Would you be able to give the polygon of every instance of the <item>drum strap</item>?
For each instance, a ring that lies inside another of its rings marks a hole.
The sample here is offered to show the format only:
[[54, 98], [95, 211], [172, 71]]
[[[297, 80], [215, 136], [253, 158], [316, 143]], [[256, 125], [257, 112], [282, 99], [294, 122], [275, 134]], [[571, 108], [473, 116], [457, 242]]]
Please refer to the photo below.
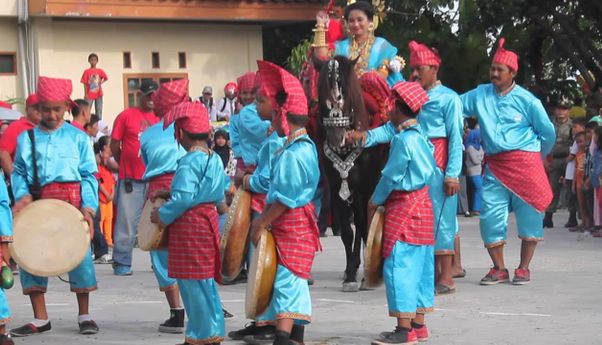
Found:
[[29, 190], [33, 200], [39, 200], [41, 195], [41, 187], [38, 174], [37, 160], [36, 155], [34, 129], [27, 130], [31, 144], [32, 166], [33, 174], [33, 178], [32, 185], [29, 186]]

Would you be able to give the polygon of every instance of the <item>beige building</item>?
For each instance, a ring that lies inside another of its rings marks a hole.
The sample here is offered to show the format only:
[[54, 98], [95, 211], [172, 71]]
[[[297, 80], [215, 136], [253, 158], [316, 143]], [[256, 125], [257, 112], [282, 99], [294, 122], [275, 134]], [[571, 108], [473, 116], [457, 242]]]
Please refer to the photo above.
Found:
[[136, 91], [142, 79], [151, 78], [160, 82], [177, 78], [188, 78], [190, 82], [190, 97], [197, 98], [205, 85], [213, 85], [215, 98], [221, 97], [223, 86], [245, 72], [256, 69], [256, 61], [263, 56], [262, 25], [280, 21], [312, 21], [317, 11], [323, 6], [319, 0], [291, 1], [213, 0], [0, 0], [0, 100], [22, 99], [35, 90], [35, 79], [40, 75], [72, 79], [74, 89], [73, 98], [84, 98], [84, 89], [80, 81], [83, 71], [90, 66], [86, 59], [91, 52], [99, 55], [98, 67], [106, 72], [109, 79], [103, 86], [104, 97], [103, 118], [110, 124], [120, 111], [137, 101]]

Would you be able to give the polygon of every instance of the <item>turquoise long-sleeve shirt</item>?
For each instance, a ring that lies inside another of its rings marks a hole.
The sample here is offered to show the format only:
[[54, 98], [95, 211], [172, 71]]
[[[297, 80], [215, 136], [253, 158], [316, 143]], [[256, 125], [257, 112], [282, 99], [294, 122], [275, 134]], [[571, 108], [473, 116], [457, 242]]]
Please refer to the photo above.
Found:
[[272, 204], [277, 201], [283, 204], [289, 208], [296, 208], [303, 207], [314, 200], [320, 176], [316, 147], [307, 134], [303, 134], [296, 138], [291, 142], [284, 145], [275, 161], [275, 164], [267, 197], [267, 203]]
[[5, 182], [3, 178], [0, 178], [0, 242], [12, 242], [13, 234], [13, 220], [12, 213], [10, 207], [10, 202], [7, 187]]
[[174, 136], [175, 130], [174, 123], [164, 130], [163, 127], [163, 121], [160, 122], [150, 127], [143, 132], [140, 137], [141, 152], [141, 156], [146, 168], [143, 179], [148, 180], [152, 178], [163, 174], [176, 172], [178, 160], [186, 154], [186, 150], [178, 144]]
[[230, 119], [228, 130], [229, 137], [231, 145], [231, 148], [235, 158], [241, 158], [239, 133], [240, 115], [238, 114], [233, 114]]
[[[95, 176], [97, 172], [97, 166], [93, 150], [87, 134], [67, 123], [63, 123], [58, 129], [50, 131], [41, 130], [39, 126], [34, 129], [35, 141], [35, 148], [39, 181], [42, 187], [53, 182], [81, 182], [81, 189], [82, 207], [97, 211], [99, 202], [98, 195], [98, 182]], [[14, 196], [17, 201], [30, 194], [29, 185], [33, 184], [32, 152], [31, 143], [26, 130], [18, 138], [13, 173], [11, 178]]]
[[393, 191], [413, 191], [418, 190], [428, 185], [435, 171], [435, 163], [433, 154], [434, 148], [432, 144], [427, 139], [419, 125], [416, 124], [395, 134], [391, 140], [388, 160], [382, 172], [381, 177], [372, 196], [372, 203], [376, 205], [383, 205]]
[[448, 141], [448, 161], [445, 173], [446, 178], [458, 178], [462, 170], [463, 148], [463, 107], [460, 98], [456, 92], [442, 85], [439, 85], [427, 91], [429, 99], [422, 107], [417, 118], [424, 133], [429, 139], [440, 138], [446, 138]]
[[275, 130], [267, 139], [265, 139], [257, 155], [257, 165], [255, 170], [249, 179], [249, 187], [254, 193], [267, 194], [270, 187], [270, 176], [276, 161], [277, 153], [284, 145], [286, 138], [284, 137], [279, 137]]
[[221, 159], [216, 153], [209, 154], [202, 151], [191, 151], [180, 159], [171, 186], [171, 194], [170, 198], [159, 210], [161, 222], [167, 225], [172, 223], [186, 211], [200, 204], [207, 203], [218, 203], [224, 200], [224, 192], [228, 184], [230, 183], [229, 178], [225, 173]]
[[267, 137], [267, 133], [270, 126], [270, 121], [262, 120], [257, 111], [255, 103], [243, 107], [239, 115], [238, 132], [240, 157], [242, 158], [245, 165], [257, 165], [258, 153]]
[[476, 116], [479, 122], [483, 147], [486, 154], [494, 154], [508, 151], [517, 150], [532, 152], [541, 152], [544, 156], [550, 153], [555, 143], [556, 137], [555, 130], [541, 102], [532, 94], [517, 84], [507, 95], [499, 96], [493, 84], [484, 84], [460, 96], [463, 104], [464, 117]]

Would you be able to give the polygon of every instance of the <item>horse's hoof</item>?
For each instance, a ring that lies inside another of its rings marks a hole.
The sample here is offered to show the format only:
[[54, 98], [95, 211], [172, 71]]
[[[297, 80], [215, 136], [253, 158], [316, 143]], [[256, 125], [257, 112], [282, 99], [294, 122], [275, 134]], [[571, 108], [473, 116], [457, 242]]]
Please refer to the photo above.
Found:
[[361, 284], [359, 289], [361, 290], [359, 291], [371, 291], [375, 289], [373, 288], [367, 287], [365, 284], [365, 279], [362, 279]]
[[359, 284], [356, 282], [343, 282], [343, 289], [342, 287], [343, 292], [358, 292], [359, 290]]

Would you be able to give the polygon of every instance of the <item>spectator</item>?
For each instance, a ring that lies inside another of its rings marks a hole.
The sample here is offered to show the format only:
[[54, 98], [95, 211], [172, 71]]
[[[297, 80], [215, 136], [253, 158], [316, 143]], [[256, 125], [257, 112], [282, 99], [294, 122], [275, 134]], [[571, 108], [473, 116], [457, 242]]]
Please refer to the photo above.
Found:
[[[590, 176], [590, 182], [596, 196], [596, 203], [593, 205], [594, 209], [594, 214], [597, 212], [601, 212], [602, 206], [602, 186], [601, 182], [602, 174], [602, 127], [595, 128], [595, 135], [597, 144], [595, 152], [592, 158], [592, 166], [593, 170]], [[602, 229], [598, 225], [592, 233], [592, 236], [597, 237], [602, 237]]]
[[89, 122], [91, 117], [90, 108], [90, 103], [83, 99], [77, 99], [73, 102], [75, 103], [71, 108], [71, 113], [73, 117], [71, 124], [82, 131], [87, 133], [85, 127]]
[[107, 136], [111, 136], [111, 132], [109, 127], [107, 123], [105, 121], [101, 120], [99, 120], [98, 123], [98, 133], [96, 134], [95, 141], [99, 141], [97, 140], [101, 138], [100, 137], [107, 135]]
[[207, 110], [209, 115], [210, 121], [216, 121], [217, 112], [216, 108], [216, 104], [214, 104], [214, 100], [212, 96], [213, 95], [212, 88], [211, 86], [205, 86], [202, 91], [202, 95], [199, 99], [200, 102], [204, 105]]
[[481, 146], [480, 130], [478, 127], [469, 131], [469, 132], [465, 140], [465, 153], [466, 175], [468, 176], [472, 189], [472, 215], [478, 215], [480, 214], [482, 199], [482, 161], [484, 156], [484, 152]]
[[575, 173], [575, 158], [578, 151], [578, 147], [575, 138], [577, 133], [585, 132], [585, 126], [587, 122], [585, 116], [580, 118], [577, 118], [572, 121], [572, 128], [571, 132], [573, 140], [573, 143], [570, 149], [565, 172], [564, 185], [567, 192], [567, 203], [569, 214], [569, 219], [564, 228], [574, 228], [578, 226], [577, 218], [578, 204], [576, 195], [573, 189], [573, 184]]
[[102, 113], [103, 99], [102, 84], [108, 80], [106, 73], [101, 69], [96, 67], [98, 62], [98, 54], [93, 53], [88, 56], [88, 61], [91, 67], [85, 70], [81, 78], [81, 82], [84, 86], [84, 98], [89, 102], [90, 106], [94, 103], [95, 113], [102, 120]]
[[575, 159], [576, 166], [575, 177], [573, 184], [573, 190], [576, 194], [582, 220], [581, 225], [577, 228], [571, 229], [571, 231], [590, 229], [592, 223], [591, 214], [585, 200], [584, 187], [584, 183], [586, 164], [586, 156], [587, 146], [585, 132], [576, 133], [575, 139], [578, 149]]
[[593, 156], [597, 148], [597, 138], [595, 132], [596, 128], [602, 125], [602, 118], [599, 116], [594, 116], [586, 125], [586, 129], [585, 133], [587, 146], [586, 157], [586, 163], [584, 181], [584, 185], [586, 202], [592, 218], [592, 227], [599, 227], [601, 224], [601, 215], [598, 209], [592, 206], [598, 203], [597, 197], [591, 187], [590, 177], [593, 170]]
[[214, 141], [213, 150], [219, 155], [221, 159], [225, 169], [228, 167], [230, 162], [233, 157], [232, 155], [232, 151], [228, 144], [229, 140], [229, 135], [225, 130], [221, 129], [215, 132], [214, 137]]
[[110, 147], [114, 157], [119, 163], [119, 176], [116, 195], [117, 210], [114, 234], [113, 266], [115, 275], [122, 276], [131, 275], [132, 252], [136, 238], [139, 220], [146, 198], [146, 191], [147, 185], [143, 180], [143, 175], [145, 171], [145, 166], [140, 155], [140, 136], [142, 132], [159, 121], [153, 112], [154, 104], [151, 97], [158, 88], [158, 84], [151, 80], [142, 82], [140, 89], [141, 96], [139, 105], [125, 110], [117, 116], [114, 123]]
[[218, 101], [216, 108], [216, 121], [229, 121], [231, 116], [235, 113], [237, 106], [237, 98], [238, 88], [236, 83], [230, 81], [224, 88], [224, 97]]
[[[95, 145], [95, 151], [98, 164], [99, 194], [100, 229], [109, 248], [113, 248], [113, 200], [115, 196], [115, 180], [112, 172], [109, 167], [109, 163], [112, 156], [110, 146], [110, 136], [102, 136]], [[100, 258], [100, 263], [109, 263], [111, 256], [108, 254]]]
[[84, 125], [84, 128], [88, 135], [89, 135], [91, 143], [94, 144], [97, 142], [98, 135], [99, 131], [99, 122], [100, 120], [98, 116], [94, 114], [90, 115], [90, 119], [86, 125]]

